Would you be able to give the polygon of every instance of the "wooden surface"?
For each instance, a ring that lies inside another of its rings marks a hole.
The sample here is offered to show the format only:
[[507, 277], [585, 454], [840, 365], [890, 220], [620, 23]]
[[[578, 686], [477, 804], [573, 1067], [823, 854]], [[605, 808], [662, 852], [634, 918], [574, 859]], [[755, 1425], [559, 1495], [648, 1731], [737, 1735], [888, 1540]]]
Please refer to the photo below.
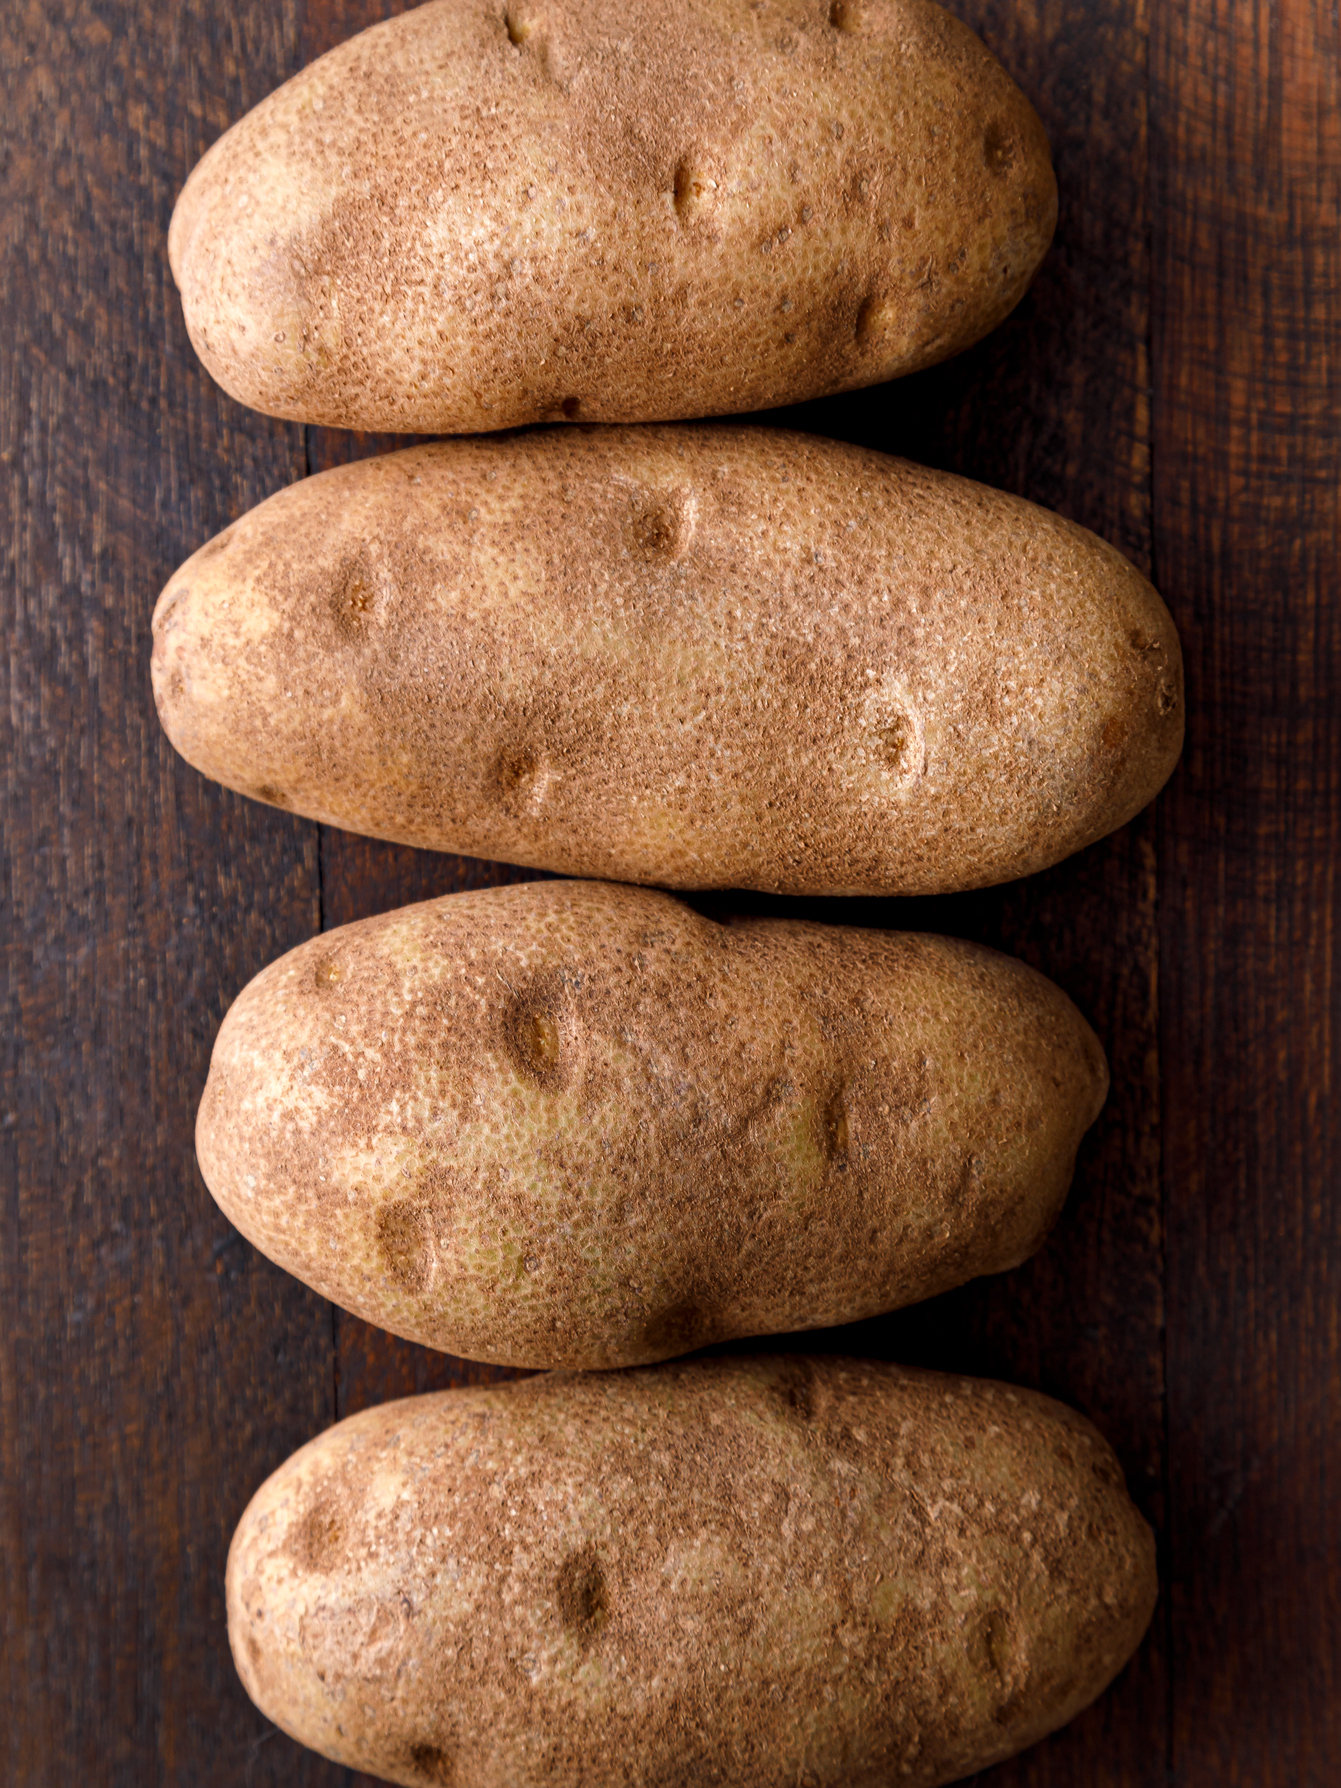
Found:
[[[966, 472], [1049, 504], [1105, 534], [1155, 575], [1184, 633], [1191, 715], [1186, 758], [1157, 807], [1113, 839], [1025, 884], [937, 902], [788, 903], [806, 911], [978, 936], [1020, 954], [1068, 987], [1105, 1038], [1115, 1082], [1058, 1232], [1029, 1267], [897, 1316], [811, 1341], [1038, 1384], [1084, 1409], [1107, 1431], [1160, 1538], [1164, 1594], [1149, 1641], [1109, 1695], [1057, 1737], [979, 1780], [996, 1788], [1328, 1788], [1341, 1778], [1341, 1336], [1341, 1126], [1332, 1058], [1339, 991], [1333, 940], [1341, 846], [1341, 619], [1337, 539], [1341, 385], [1341, 118], [1337, 10], [1319, 0], [958, 0], [1040, 109], [1053, 142], [1063, 201], [1057, 244], [1020, 312], [977, 351], [909, 382], [791, 413], [788, 420]], [[306, 1292], [232, 1234], [200, 1183], [190, 1137], [214, 1029], [239, 986], [276, 954], [319, 928], [424, 895], [520, 872], [359, 841], [253, 805], [204, 782], [174, 757], [157, 728], [147, 678], [151, 604], [175, 564], [242, 510], [304, 472], [379, 445], [265, 421], [212, 387], [188, 347], [163, 249], [169, 210], [187, 170], [227, 123], [310, 57], [394, 6], [351, 0], [9, 0], [0, 11], [0, 482], [5, 643], [0, 1288], [0, 1778], [21, 1788], [172, 1784], [352, 1788], [358, 1779], [275, 1734], [240, 1691], [223, 1636], [221, 1577], [230, 1531], [256, 1484], [295, 1447], [338, 1415], [393, 1394], [484, 1374], [381, 1336]]]

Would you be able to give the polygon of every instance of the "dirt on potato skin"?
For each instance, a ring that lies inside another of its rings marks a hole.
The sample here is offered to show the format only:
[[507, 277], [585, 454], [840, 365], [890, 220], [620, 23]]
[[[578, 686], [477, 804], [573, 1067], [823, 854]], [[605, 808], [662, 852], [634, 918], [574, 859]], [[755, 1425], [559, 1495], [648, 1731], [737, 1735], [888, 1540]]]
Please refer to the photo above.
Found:
[[851, 1321], [1017, 1264], [1041, 1243], [1064, 1200], [1080, 1138], [1106, 1095], [1107, 1069], [1095, 1035], [1060, 989], [1012, 958], [959, 940], [785, 921], [714, 922], [667, 894], [600, 883], [547, 881], [445, 897], [322, 934], [270, 966], [237, 998], [218, 1035], [197, 1125], [197, 1151], [206, 1182], [231, 1222], [276, 1262], [365, 1320], [453, 1354], [517, 1365], [606, 1367], [659, 1360], [717, 1340]]
[[1107, 1685], [1140, 1641], [1156, 1600], [1154, 1544], [1107, 1446], [1086, 1420], [1035, 1392], [881, 1364], [797, 1356], [695, 1361], [614, 1374], [553, 1374], [519, 1384], [409, 1399], [346, 1420], [299, 1452], [259, 1490], [234, 1536], [227, 1573], [229, 1636], [245, 1688], [271, 1720], [329, 1757], [401, 1784], [456, 1783], [473, 1788], [679, 1788], [690, 1780], [732, 1788], [868, 1788], [949, 1783], [1015, 1752], [1071, 1718]]
[[997, 324], [1021, 298], [1054, 232], [1058, 194], [1039, 118], [996, 60], [964, 25], [928, 0], [875, 0], [831, 7], [826, 0], [549, 0], [543, 5], [437, 0], [352, 38], [301, 72], [231, 128], [192, 172], [173, 215], [168, 246], [190, 336], [206, 367], [230, 394], [270, 414], [338, 427], [467, 434], [545, 420], [638, 421], [754, 411], [879, 382], [961, 351]]
[[355, 832], [572, 874], [680, 888], [753, 888], [782, 893], [926, 894], [987, 885], [1040, 870], [1127, 822], [1168, 779], [1183, 739], [1182, 662], [1176, 630], [1156, 591], [1118, 552], [1085, 530], [1023, 500], [868, 450], [780, 430], [719, 424], [645, 429], [565, 429], [426, 446], [331, 470], [277, 493], [196, 553], [169, 582], [156, 609], [151, 667], [158, 712], [172, 743], [195, 767], [243, 793]]

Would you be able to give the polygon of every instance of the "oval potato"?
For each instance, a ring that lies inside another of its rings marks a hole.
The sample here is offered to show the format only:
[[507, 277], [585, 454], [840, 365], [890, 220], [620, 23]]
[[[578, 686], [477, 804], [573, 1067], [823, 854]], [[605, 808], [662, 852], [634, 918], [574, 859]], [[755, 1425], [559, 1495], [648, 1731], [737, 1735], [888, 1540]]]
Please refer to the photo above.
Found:
[[1040, 1244], [1066, 1195], [1078, 1142], [1106, 1096], [1107, 1067], [1095, 1036], [1060, 989], [1012, 958], [956, 940], [782, 921], [713, 922], [664, 894], [597, 883], [544, 882], [449, 896], [344, 927], [305, 943], [262, 972], [236, 1000], [218, 1035], [196, 1130], [200, 1168], [227, 1217], [267, 1255], [337, 1303], [400, 1335], [460, 1355], [518, 1365], [612, 1366], [656, 1360], [715, 1340], [848, 1322], [1017, 1264]]
[[1103, 1690], [1139, 1643], [1156, 1601], [1154, 1543], [1108, 1446], [1085, 1419], [1038, 1393], [882, 1364], [797, 1357], [694, 1361], [629, 1373], [542, 1379], [407, 1399], [348, 1418], [298, 1452], [257, 1492], [234, 1537], [227, 1569], [228, 1632], [243, 1684], [265, 1714], [292, 1736], [342, 1763], [397, 1783], [485, 1788], [676, 1788], [709, 1781], [723, 1788], [933, 1788], [990, 1766], [1064, 1723]]
[[210, 373], [235, 397], [271, 414], [338, 426], [437, 433], [474, 432], [549, 419], [637, 421], [746, 411], [872, 384], [955, 353], [985, 334], [1018, 303], [1053, 234], [1057, 192], [1039, 119], [994, 58], [968, 29], [928, 0], [770, 0], [513, 0], [438, 0], [377, 26], [323, 56], [232, 127], [191, 174], [173, 216], [168, 247], [191, 338]]
[[154, 613], [153, 684], [161, 718], [174, 745], [196, 768], [238, 790], [338, 826], [412, 844], [584, 875], [686, 888], [747, 887], [790, 893], [928, 893], [1001, 882], [1049, 865], [1121, 825], [1152, 798], [1175, 764], [1183, 736], [1182, 669], [1176, 630], [1156, 592], [1122, 556], [1092, 534], [1026, 501], [862, 449], [777, 430], [721, 426], [563, 431], [421, 447], [324, 473], [277, 494], [198, 552], [169, 583]]

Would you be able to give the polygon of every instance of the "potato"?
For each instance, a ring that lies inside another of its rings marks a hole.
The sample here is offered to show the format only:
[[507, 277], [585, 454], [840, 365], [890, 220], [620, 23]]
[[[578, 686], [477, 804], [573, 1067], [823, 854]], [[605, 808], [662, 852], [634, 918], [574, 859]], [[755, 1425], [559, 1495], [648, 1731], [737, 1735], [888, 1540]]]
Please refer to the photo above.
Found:
[[260, 974], [231, 1007], [218, 1036], [196, 1131], [201, 1171], [227, 1217], [266, 1254], [337, 1303], [396, 1333], [457, 1354], [518, 1365], [602, 1367], [652, 1361], [716, 1340], [852, 1321], [1018, 1263], [1040, 1245], [1065, 1196], [1079, 1140], [1106, 1096], [1107, 1066], [1093, 1033], [1060, 989], [1015, 960], [957, 940], [783, 921], [712, 922], [665, 894], [595, 883], [542, 882], [446, 897], [334, 930], [295, 949]]
[[227, 1569], [228, 1632], [243, 1685], [265, 1714], [292, 1736], [350, 1767], [402, 1784], [459, 1784], [461, 1788], [676, 1788], [712, 1782], [722, 1788], [931, 1788], [987, 1767], [1063, 1724], [1106, 1687], [1142, 1638], [1156, 1599], [1154, 1543], [1108, 1446], [1085, 1419], [1038, 1393], [878, 1363], [795, 1357], [704, 1360], [604, 1376], [551, 1375], [517, 1384], [410, 1398], [351, 1417], [302, 1449], [261, 1487], [236, 1530]]
[[1053, 234], [1057, 194], [1042, 126], [1022, 94], [970, 30], [927, 0], [521, 0], [439, 0], [369, 30], [314, 63], [229, 130], [191, 174], [173, 216], [168, 246], [191, 338], [210, 373], [235, 397], [273, 415], [340, 426], [439, 433], [474, 432], [557, 418], [634, 421], [745, 411], [873, 384], [958, 352], [992, 329], [1020, 300]]
[[417, 845], [623, 881], [816, 893], [926, 893], [1000, 882], [1051, 864], [1124, 823], [1153, 797], [1177, 761], [1183, 730], [1181, 652], [1159, 596], [1123, 557], [1089, 532], [1016, 498], [858, 448], [783, 431], [718, 425], [637, 430], [564, 430], [419, 448], [327, 472], [277, 494], [197, 553], [170, 582], [154, 614], [153, 687], [169, 738], [195, 767], [236, 789], [335, 825]]

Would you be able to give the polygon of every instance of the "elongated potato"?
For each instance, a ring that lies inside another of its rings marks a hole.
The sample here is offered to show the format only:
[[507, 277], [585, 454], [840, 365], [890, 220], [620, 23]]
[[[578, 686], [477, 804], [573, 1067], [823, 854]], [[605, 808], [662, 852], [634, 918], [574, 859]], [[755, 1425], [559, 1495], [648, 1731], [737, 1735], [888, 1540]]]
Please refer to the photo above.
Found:
[[313, 64], [229, 130], [192, 173], [173, 216], [168, 246], [191, 337], [208, 370], [232, 395], [271, 414], [343, 426], [438, 433], [473, 432], [554, 418], [636, 421], [745, 411], [874, 383], [955, 353], [988, 332], [1020, 299], [1053, 234], [1057, 197], [1044, 132], [1029, 104], [977, 38], [930, 0], [521, 0], [438, 0], [363, 33]]
[[955, 940], [781, 921], [712, 922], [664, 894], [594, 883], [544, 882], [442, 898], [335, 930], [289, 952], [241, 993], [219, 1032], [197, 1126], [197, 1151], [206, 1182], [230, 1220], [271, 1258], [340, 1304], [401, 1335], [462, 1355], [520, 1365], [607, 1366], [652, 1361], [714, 1340], [847, 1322], [1016, 1264], [1039, 1246], [1066, 1194], [1078, 1141], [1105, 1097], [1107, 1069], [1095, 1036], [1060, 989], [1009, 957]]
[[279, 493], [198, 552], [168, 584], [154, 616], [153, 686], [166, 732], [191, 764], [234, 788], [339, 826], [417, 845], [625, 881], [798, 892], [926, 893], [1004, 881], [1047, 865], [1118, 827], [1149, 801], [1171, 771], [1182, 742], [1181, 653], [1161, 599], [1123, 557], [1093, 535], [1025, 501], [865, 450], [776, 430], [711, 426], [639, 430], [568, 430], [420, 448], [328, 472]]
[[795, 1357], [691, 1362], [622, 1374], [544, 1379], [407, 1399], [347, 1419], [297, 1453], [258, 1491], [235, 1534], [226, 1574], [229, 1635], [243, 1684], [270, 1720], [331, 1758], [398, 1783], [487, 1788], [678, 1788], [709, 1781], [723, 1788], [932, 1788], [988, 1766], [1063, 1724], [1105, 1688], [1141, 1639], [1156, 1598], [1154, 1545], [1109, 1448], [1085, 1419], [1040, 1394], [881, 1364]]

